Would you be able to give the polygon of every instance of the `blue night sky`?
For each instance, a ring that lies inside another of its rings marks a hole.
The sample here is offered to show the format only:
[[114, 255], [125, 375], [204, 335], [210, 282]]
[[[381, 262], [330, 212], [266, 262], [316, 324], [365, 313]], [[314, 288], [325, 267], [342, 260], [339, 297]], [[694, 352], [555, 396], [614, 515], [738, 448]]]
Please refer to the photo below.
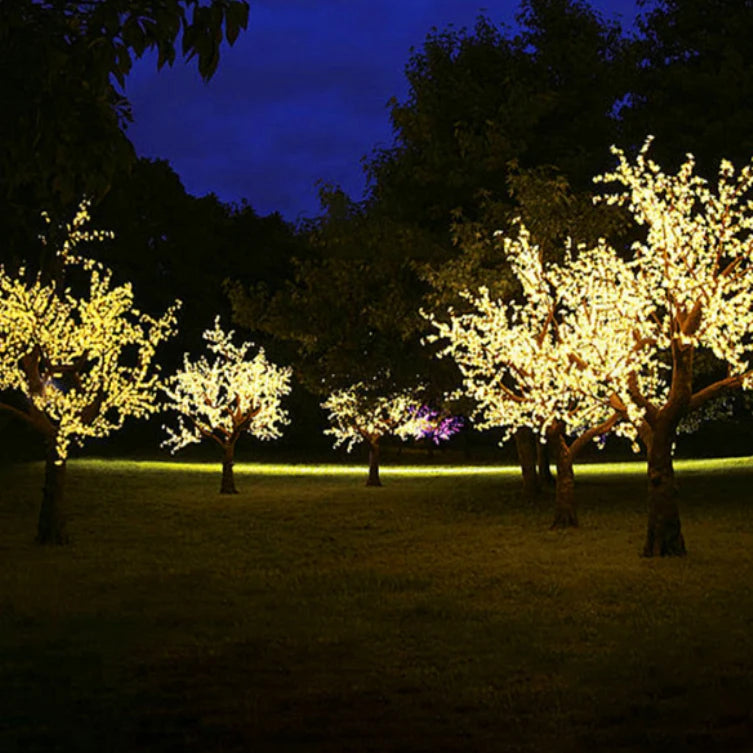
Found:
[[[387, 102], [393, 95], [402, 101], [408, 92], [403, 71], [412, 46], [420, 47], [431, 27], [472, 27], [480, 12], [499, 23], [513, 24], [518, 0], [489, 0], [485, 3], [449, 0], [252, 0], [249, 26], [232, 48], [224, 46], [218, 71], [208, 84], [202, 83], [193, 61], [157, 72], [153, 56], [137, 62], [128, 80], [126, 92], [133, 106], [134, 122], [127, 131], [140, 156], [168, 159], [190, 193], [200, 196], [213, 191], [222, 201], [239, 202], [244, 197], [260, 215], [278, 211], [291, 222], [318, 214], [317, 180], [340, 185], [354, 198], [361, 198], [365, 183], [360, 160], [377, 146], [390, 146], [392, 139]], [[617, 17], [629, 29], [637, 11], [636, 0], [591, 0], [590, 5], [609, 18]]]

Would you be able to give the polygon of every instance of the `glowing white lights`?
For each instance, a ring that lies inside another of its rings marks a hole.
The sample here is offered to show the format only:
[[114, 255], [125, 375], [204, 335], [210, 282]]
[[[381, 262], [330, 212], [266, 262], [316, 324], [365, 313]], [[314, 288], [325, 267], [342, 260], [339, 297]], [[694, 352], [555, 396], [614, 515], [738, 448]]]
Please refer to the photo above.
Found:
[[[466, 291], [462, 294], [472, 306], [470, 313], [458, 314], [450, 309], [448, 322], [426, 315], [437, 332], [426, 339], [444, 344], [439, 357], [452, 356], [463, 375], [462, 391], [476, 403], [475, 417], [480, 428], [505, 427], [505, 440], [519, 427], [531, 427], [543, 437], [555, 425], [561, 426], [563, 433], [577, 435], [608, 420], [615, 413], [615, 395], [622, 392], [629, 376], [634, 375], [654, 391], [658, 388], [655, 376], [639, 363], [636, 355], [632, 319], [642, 314], [642, 300], [634, 295], [631, 270], [605, 242], [591, 248], [580, 247], [576, 259], [568, 246], [563, 263], [544, 265], [539, 248], [531, 242], [527, 228], [519, 225], [517, 238], [501, 237], [504, 252], [524, 293], [521, 301], [493, 300], [484, 286], [475, 294]], [[627, 422], [617, 430], [634, 437], [636, 429]]]
[[[690, 155], [676, 175], [666, 175], [647, 155], [650, 137], [632, 165], [620, 149], [612, 149], [619, 159], [617, 169], [595, 180], [623, 185], [625, 191], [596, 199], [628, 206], [638, 224], [646, 226], [646, 239], [633, 244], [633, 258], [626, 263], [603, 241], [594, 248], [567, 249], [563, 263], [544, 266], [524, 227], [515, 239], [502, 238], [503, 249], [523, 290], [522, 302], [492, 300], [486, 288], [464, 293], [472, 307], [471, 313], [460, 315], [450, 310], [448, 322], [428, 316], [445, 348], [439, 354], [454, 357], [464, 377], [462, 391], [475, 400], [480, 427], [505, 426], [509, 433], [524, 425], [543, 433], [555, 422], [561, 422], [569, 435], [601, 422], [612, 410], [629, 419], [615, 429], [635, 440], [638, 426], [653, 423], [657, 411], [671, 404], [677, 418], [719, 397], [724, 389], [753, 387], [751, 348], [753, 344], [753, 168], [749, 165], [737, 174], [729, 162], [722, 162], [715, 190], [694, 172], [694, 161]], [[708, 349], [724, 365], [725, 377], [691, 394], [692, 361], [666, 357], [669, 351], [676, 355], [697, 348]], [[692, 429], [703, 417], [685, 421]]]
[[408, 390], [380, 396], [360, 382], [345, 389], [333, 392], [321, 407], [329, 411], [328, 418], [332, 427], [324, 432], [334, 437], [334, 448], [344, 444], [348, 453], [358, 443], [364, 440], [370, 443], [378, 442], [381, 437], [388, 435], [394, 435], [404, 440], [413, 437], [418, 438], [426, 427], [426, 423], [419, 413], [422, 403]]
[[73, 254], [77, 243], [110, 237], [108, 233], [83, 230], [88, 219], [87, 204], [83, 204], [68, 229], [68, 236], [56, 254], [65, 273], [77, 268], [88, 276], [88, 294], [80, 296], [55, 282], [45, 283], [39, 274], [30, 282], [25, 281], [25, 269], [13, 278], [0, 266], [0, 389], [12, 389], [26, 397], [25, 409], [3, 404], [4, 409], [17, 414], [54, 442], [58, 464], [66, 459], [71, 441], [81, 445], [87, 437], [103, 437], [120, 428], [127, 416], [143, 417], [158, 410], [157, 394], [158, 382], [157, 369], [151, 368], [156, 346], [175, 332], [177, 303], [157, 320], [133, 308], [133, 294], [130, 284], [113, 286], [111, 270], [94, 261]]
[[233, 332], [224, 333], [217, 317], [213, 328], [202, 333], [208, 349], [215, 357], [212, 364], [203, 356], [193, 363], [185, 354], [182, 369], [169, 379], [163, 389], [168, 398], [165, 407], [178, 412], [177, 431], [165, 426], [168, 437], [162, 444], [173, 452], [189, 444], [201, 441], [205, 437], [214, 439], [224, 448], [232, 446], [244, 432], [263, 440], [280, 437], [282, 428], [290, 422], [287, 413], [281, 406], [281, 398], [290, 392], [291, 368], [276, 366], [267, 360], [264, 350], [260, 348], [253, 358], [247, 357], [253, 343], [244, 343], [237, 347], [232, 341]]
[[[695, 393], [687, 407], [693, 409], [718, 396], [723, 389], [753, 387], [753, 372], [750, 359], [753, 333], [753, 205], [750, 198], [753, 185], [753, 166], [749, 163], [738, 174], [727, 160], [721, 162], [715, 188], [694, 172], [694, 159], [690, 154], [676, 175], [667, 175], [646, 155], [652, 141], [649, 136], [634, 164], [628, 161], [623, 151], [612, 148], [619, 160], [615, 171], [596, 178], [597, 182], [621, 183], [625, 190], [599, 199], [608, 203], [627, 205], [638, 223], [646, 227], [646, 240], [634, 243], [632, 268], [638, 293], [644, 298], [645, 315], [634, 317], [635, 337], [640, 344], [644, 362], [673, 347], [677, 353], [697, 348], [709, 349], [724, 365], [726, 377]], [[650, 401], [653, 396], [632, 386], [631, 397], [638, 402]], [[671, 378], [677, 383], [676, 367]]]

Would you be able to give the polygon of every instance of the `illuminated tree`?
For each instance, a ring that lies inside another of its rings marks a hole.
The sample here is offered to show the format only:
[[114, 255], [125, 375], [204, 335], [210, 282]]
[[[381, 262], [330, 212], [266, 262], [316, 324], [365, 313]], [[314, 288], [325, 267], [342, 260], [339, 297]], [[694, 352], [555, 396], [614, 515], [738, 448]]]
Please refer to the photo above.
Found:
[[223, 450], [222, 478], [220, 494], [236, 494], [233, 471], [235, 445], [242, 434], [249, 434], [263, 440], [281, 437], [281, 428], [289, 422], [287, 413], [281, 406], [281, 398], [290, 392], [291, 368], [275, 366], [267, 360], [264, 350], [260, 348], [252, 359], [247, 356], [253, 343], [232, 344], [233, 331], [224, 333], [217, 316], [213, 328], [202, 333], [208, 349], [215, 357], [211, 364], [204, 356], [193, 362], [184, 354], [183, 368], [168, 380], [163, 388], [170, 401], [165, 406], [179, 413], [177, 431], [165, 426], [168, 437], [162, 444], [173, 452], [189, 444], [200, 442], [204, 438], [212, 438]]
[[[645, 239], [634, 244], [632, 269], [634, 294], [641, 304], [633, 309], [633, 336], [644, 364], [666, 363], [668, 389], [653, 392], [634, 378], [627, 381], [627, 399], [642, 425], [642, 437], [647, 445], [649, 513], [644, 555], [683, 555], [685, 551], [676, 496], [672, 455], [679, 422], [687, 415], [730, 390], [753, 387], [751, 360], [753, 341], [753, 209], [753, 163], [736, 173], [729, 161], [721, 161], [716, 187], [694, 173], [694, 158], [690, 155], [675, 175], [664, 174], [658, 165], [646, 157], [651, 141], [649, 137], [633, 165], [620, 149], [612, 149], [618, 158], [618, 168], [596, 180], [623, 184], [621, 192], [604, 197], [605, 202], [627, 204], [636, 221], [647, 229]], [[705, 373], [702, 384], [694, 383], [694, 356], [701, 353], [713, 356], [720, 369], [715, 378]]]
[[448, 440], [462, 429], [464, 425], [463, 417], [441, 412], [426, 405], [422, 405], [417, 409], [410, 411], [418, 423], [417, 429], [418, 433], [417, 438], [429, 440], [438, 446], [441, 441]]
[[[39, 275], [27, 281], [24, 270], [12, 277], [0, 265], [0, 389], [9, 390], [0, 408], [26, 422], [45, 437], [47, 448], [45, 480], [36, 541], [46, 544], [61, 544], [67, 541], [63, 503], [66, 461], [71, 443], [81, 445], [88, 437], [103, 437], [120, 428], [127, 416], [143, 417], [157, 411], [157, 368], [151, 368], [156, 346], [175, 332], [175, 305], [157, 320], [133, 308], [133, 294], [130, 284], [113, 285], [110, 269], [73, 253], [78, 242], [101, 239], [108, 234], [84, 229], [88, 217], [85, 203], [68, 229], [68, 237], [56, 254], [69, 287], [54, 283], [46, 284]], [[75, 290], [87, 290], [81, 296]]]
[[619, 420], [628, 415], [634, 418], [638, 415], [618, 398], [629, 373], [650, 392], [658, 389], [656, 375], [638, 365], [631, 321], [640, 302], [633, 294], [629, 267], [603, 242], [593, 248], [579, 247], [577, 258], [568, 247], [562, 264], [543, 264], [539, 247], [531, 243], [527, 230], [521, 225], [517, 239], [503, 238], [503, 250], [522, 289], [520, 300], [493, 299], [484, 286], [476, 293], [464, 292], [470, 310], [459, 315], [450, 308], [448, 322], [427, 316], [437, 331], [427, 340], [443, 342], [439, 357], [452, 356], [463, 374], [462, 392], [474, 401], [478, 428], [505, 427], [504, 441], [522, 427], [531, 427], [553, 450], [557, 465], [555, 527], [577, 525], [574, 494], [573, 460], [590, 440], [597, 439], [614, 429], [635, 439], [637, 426]]
[[330, 429], [325, 430], [325, 434], [335, 436], [334, 447], [345, 445], [348, 452], [362, 440], [369, 444], [369, 473], [366, 486], [381, 486], [379, 474], [380, 440], [386, 435], [394, 435], [404, 440], [410, 437], [418, 438], [424, 426], [423, 420], [415, 417], [422, 404], [411, 391], [394, 392], [390, 394], [378, 394], [360, 382], [334, 392], [322, 404], [322, 408], [329, 410]]

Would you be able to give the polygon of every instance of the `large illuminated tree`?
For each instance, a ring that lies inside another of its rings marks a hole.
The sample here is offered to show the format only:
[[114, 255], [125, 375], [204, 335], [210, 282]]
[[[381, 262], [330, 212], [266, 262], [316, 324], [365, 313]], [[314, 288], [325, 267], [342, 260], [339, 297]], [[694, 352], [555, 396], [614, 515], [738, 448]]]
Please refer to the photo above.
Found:
[[589, 442], [613, 430], [635, 438], [636, 426], [620, 419], [635, 413], [618, 398], [629, 373], [650, 391], [657, 389], [656, 377], [637, 363], [631, 323], [639, 303], [626, 281], [632, 280], [629, 268], [606, 243], [579, 249], [576, 257], [568, 247], [563, 263], [544, 264], [539, 247], [531, 243], [527, 230], [520, 226], [518, 238], [503, 238], [503, 249], [523, 294], [510, 300], [496, 299], [483, 287], [476, 293], [464, 292], [470, 310], [457, 314], [452, 308], [444, 320], [428, 315], [437, 332], [427, 339], [442, 343], [439, 357], [452, 356], [463, 375], [462, 392], [476, 403], [475, 417], [480, 428], [503, 427], [506, 431], [503, 441], [524, 426], [533, 429], [553, 450], [557, 466], [555, 527], [577, 526], [574, 490], [573, 460]]
[[120, 428], [127, 416], [144, 417], [158, 410], [158, 373], [152, 366], [156, 346], [175, 331], [175, 305], [158, 320], [135, 309], [131, 285], [114, 285], [110, 269], [74, 254], [77, 243], [104, 238], [105, 233], [84, 230], [88, 217], [84, 204], [68, 229], [68, 237], [56, 253], [63, 278], [46, 284], [40, 275], [27, 280], [24, 270], [12, 277], [0, 265], [0, 389], [6, 390], [0, 409], [18, 417], [43, 435], [47, 445], [45, 479], [36, 540], [44, 544], [63, 544], [67, 539], [63, 502], [66, 461], [71, 443], [81, 445], [89, 437], [103, 437]]
[[369, 473], [366, 486], [381, 486], [379, 474], [380, 442], [384, 436], [393, 435], [404, 440], [411, 437], [418, 438], [426, 427], [425, 421], [418, 416], [422, 403], [411, 390], [399, 391], [386, 394], [377, 392], [360, 382], [343, 389], [334, 391], [321, 406], [329, 411], [328, 418], [332, 427], [324, 431], [335, 438], [334, 448], [344, 444], [349, 453], [356, 444], [366, 441], [369, 447]]
[[[650, 137], [632, 164], [620, 149], [613, 150], [619, 160], [616, 169], [596, 180], [621, 184], [620, 192], [604, 197], [605, 202], [627, 204], [636, 221], [646, 228], [645, 239], [634, 244], [632, 270], [641, 307], [634, 309], [633, 336], [645, 364], [666, 362], [668, 389], [655, 394], [633, 379], [627, 383], [628, 400], [637, 408], [648, 453], [648, 481], [649, 513], [644, 555], [681, 555], [686, 553], [677, 503], [672, 454], [678, 426], [682, 418], [730, 390], [753, 388], [753, 204], [751, 198], [753, 163], [736, 173], [729, 161], [722, 161], [715, 186], [694, 173], [694, 158], [689, 155], [676, 174], [665, 174], [647, 155]], [[694, 373], [694, 358], [700, 352], [713, 356], [719, 368], [718, 377]]]
[[287, 412], [281, 406], [281, 398], [290, 392], [291, 368], [279, 367], [268, 361], [261, 347], [252, 359], [248, 354], [254, 344], [246, 343], [235, 345], [232, 341], [234, 331], [226, 332], [221, 329], [218, 316], [212, 328], [203, 333], [208, 349], [215, 357], [211, 364], [203, 355], [196, 361], [190, 361], [188, 354], [184, 355], [183, 368], [168, 380], [163, 389], [168, 398], [166, 406], [178, 412], [177, 431], [165, 426], [168, 437], [162, 444], [173, 452], [187, 445], [209, 438], [215, 441], [223, 451], [221, 494], [236, 494], [233, 470], [235, 446], [242, 434], [249, 434], [263, 440], [267, 440], [279, 437], [283, 426], [289, 423]]

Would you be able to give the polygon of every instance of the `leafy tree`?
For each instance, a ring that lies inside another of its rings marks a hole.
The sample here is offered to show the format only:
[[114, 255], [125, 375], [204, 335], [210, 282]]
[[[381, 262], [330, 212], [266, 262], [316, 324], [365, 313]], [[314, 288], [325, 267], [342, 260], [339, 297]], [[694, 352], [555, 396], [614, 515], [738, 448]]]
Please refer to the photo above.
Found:
[[236, 494], [233, 471], [235, 445], [242, 434], [249, 434], [263, 440], [275, 439], [281, 435], [281, 427], [290, 421], [281, 406], [281, 397], [289, 393], [291, 369], [279, 367], [269, 362], [263, 349], [259, 349], [252, 359], [247, 356], [252, 344], [244, 343], [239, 346], [232, 343], [233, 331], [226, 333], [221, 329], [218, 316], [212, 329], [204, 332], [208, 350], [216, 356], [211, 364], [203, 356], [193, 362], [185, 355], [182, 369], [167, 381], [163, 389], [169, 400], [167, 407], [179, 413], [177, 432], [165, 426], [168, 437], [162, 444], [174, 452], [187, 445], [209, 438], [215, 441], [223, 451], [223, 468], [220, 494]]
[[[418, 379], [431, 382], [430, 391], [439, 396], [456, 376], [452, 363], [432, 365], [420, 343], [421, 325], [414, 306], [427, 295], [457, 295], [458, 266], [478, 285], [480, 275], [500, 268], [499, 259], [487, 256], [478, 263], [469, 255], [459, 257], [451, 236], [452, 211], [459, 207], [485, 231], [506, 225], [526, 205], [534, 216], [525, 216], [545, 243], [560, 249], [563, 237], [577, 228], [576, 239], [590, 239], [611, 230], [603, 206], [595, 210], [581, 185], [580, 173], [590, 176], [602, 166], [613, 127], [611, 110], [621, 91], [617, 77], [618, 33], [581, 3], [526, 3], [529, 36], [511, 37], [482, 18], [473, 33], [451, 31], [432, 33], [407, 66], [410, 93], [406, 103], [393, 102], [394, 148], [375, 152], [366, 165], [371, 182], [370, 196], [359, 205], [331, 186], [324, 189], [324, 216], [306, 229], [321, 258], [302, 263], [284, 292], [271, 296], [257, 286], [246, 292], [239, 285], [231, 288], [235, 322], [296, 343], [296, 371], [310, 390], [325, 392], [390, 372], [389, 387], [408, 386]], [[562, 130], [563, 113], [572, 111], [580, 76], [585, 91], [587, 133], [602, 133], [603, 143], [588, 146], [588, 160], [575, 125], [569, 132], [569, 166], [578, 165], [579, 192], [575, 198], [565, 174], [539, 162], [550, 157], [537, 145], [559, 139], [550, 129]], [[437, 286], [434, 294], [427, 289], [427, 281]]]
[[223, 36], [231, 45], [247, 23], [248, 3], [244, 0], [169, 0], [17, 0], [0, 4], [0, 95], [4, 114], [0, 124], [0, 223], [16, 259], [4, 258], [17, 264], [27, 256], [38, 229], [38, 207], [43, 206], [54, 216], [64, 216], [83, 194], [97, 200], [106, 193], [117, 175], [128, 170], [136, 156], [125, 134], [131, 108], [124, 94], [124, 83], [133, 59], [154, 48], [158, 53], [158, 67], [175, 60], [179, 38], [184, 56], [196, 58], [200, 75], [208, 80], [217, 68]]
[[422, 402], [415, 397], [415, 391], [408, 390], [384, 394], [377, 387], [360, 382], [334, 392], [322, 403], [322, 408], [328, 410], [331, 428], [324, 432], [335, 437], [334, 448], [344, 444], [348, 452], [357, 444], [365, 440], [369, 447], [369, 471], [366, 486], [381, 486], [379, 474], [380, 442], [386, 435], [394, 435], [404, 439], [411, 437], [418, 438], [425, 427], [424, 419], [418, 416]]
[[260, 218], [246, 203], [239, 206], [226, 205], [212, 195], [199, 198], [187, 194], [179, 178], [166, 161], [139, 159], [129, 175], [119, 177], [106, 197], [96, 208], [95, 215], [100, 223], [116, 230], [115, 237], [97, 247], [98, 257], [133, 283], [146, 310], [157, 310], [176, 297], [184, 301], [180, 334], [170, 349], [180, 362], [183, 352], [202, 346], [207, 310], [229, 316], [230, 310], [222, 286], [223, 280], [231, 275], [245, 284], [254, 283], [273, 289], [291, 273], [291, 256], [306, 254], [306, 244], [278, 214]]
[[307, 258], [297, 259], [292, 279], [272, 291], [268, 285], [253, 285], [247, 290], [236, 281], [227, 285], [235, 322], [250, 329], [261, 331], [290, 344], [297, 378], [314, 394], [326, 394], [359, 381], [372, 382], [375, 377], [387, 392], [429, 379], [429, 356], [420, 347], [421, 322], [416, 305], [422, 287], [411, 262], [402, 252], [408, 253], [407, 242], [402, 238], [400, 252], [391, 246], [389, 232], [379, 228], [373, 216], [341, 195], [324, 196], [326, 214], [304, 230], [311, 249]]
[[[640, 306], [634, 311], [632, 324], [637, 351], [645, 364], [658, 364], [667, 371], [668, 389], [654, 393], [632, 379], [627, 382], [625, 402], [642, 426], [642, 437], [647, 445], [649, 514], [644, 555], [683, 555], [686, 551], [679, 518], [672, 455], [679, 422], [688, 414], [730, 390], [753, 388], [753, 371], [749, 365], [753, 343], [753, 204], [753, 162], [736, 174], [731, 162], [722, 161], [715, 185], [695, 173], [695, 160], [689, 155], [676, 174], [666, 174], [646, 155], [652, 140], [648, 138], [634, 162], [629, 161], [623, 151], [614, 149], [619, 165], [601, 179], [617, 185], [617, 192], [604, 198], [609, 202], [625, 204], [646, 232], [644, 239], [633, 244], [632, 275], [623, 277], [622, 285], [631, 285]], [[716, 361], [718, 371], [699, 380], [695, 365], [697, 356], [704, 353]]]
[[674, 170], [690, 152], [697, 158], [700, 173], [711, 179], [720, 160], [725, 157], [735, 163], [745, 163], [753, 152], [753, 49], [749, 41], [753, 35], [753, 3], [749, 0], [641, 0], [643, 12], [638, 21], [639, 34], [633, 44], [630, 95], [621, 113], [625, 131], [618, 142], [639, 148], [647, 131], [658, 137], [654, 148], [660, 162]]
[[522, 28], [519, 43], [528, 52], [531, 65], [528, 81], [532, 88], [538, 87], [545, 106], [537, 119], [532, 122], [533, 131], [526, 136], [526, 152], [517, 159], [522, 167], [556, 166], [576, 192], [589, 191], [592, 177], [605, 162], [606, 149], [613, 142], [618, 124], [614, 109], [631, 87], [629, 49], [618, 22], [605, 20], [586, 0], [522, 0], [518, 21]]
[[157, 370], [152, 367], [156, 346], [175, 331], [175, 305], [158, 319], [135, 310], [131, 285], [113, 285], [111, 270], [74, 254], [77, 243], [102, 238], [102, 233], [84, 230], [87, 215], [85, 205], [73, 220], [66, 243], [57, 251], [69, 287], [44, 282], [39, 273], [29, 282], [23, 273], [15, 277], [0, 266], [0, 389], [8, 391], [0, 405], [0, 409], [16, 417], [44, 436], [47, 447], [45, 479], [36, 540], [43, 544], [61, 544], [67, 541], [64, 507], [64, 485], [66, 462], [71, 442], [81, 445], [87, 438], [105, 436], [121, 428], [126, 416], [145, 417], [157, 410]]
[[[599, 236], [615, 236], [625, 225], [619, 214], [592, 207], [590, 177], [605, 166], [604, 155], [616, 132], [613, 110], [627, 88], [624, 44], [617, 26], [606, 22], [585, 3], [562, 0], [533, 0], [522, 4], [519, 16], [522, 31], [517, 36], [481, 17], [472, 33], [454, 30], [434, 31], [407, 64], [408, 100], [391, 103], [395, 145], [375, 152], [366, 164], [371, 183], [367, 212], [392, 227], [394, 237], [412, 238], [418, 273], [432, 288], [418, 292], [435, 312], [442, 305], [462, 306], [457, 292], [483, 285], [512, 294], [509, 271], [493, 247], [476, 242], [521, 216], [546, 256], [556, 259], [566, 237], [593, 244]], [[543, 448], [523, 426], [515, 436], [527, 494], [534, 495], [540, 485], [535, 463], [538, 454], [542, 480], [551, 479]]]
[[517, 37], [481, 17], [472, 35], [464, 30], [436, 31], [429, 35], [422, 49], [413, 54], [405, 71], [409, 84], [409, 97], [403, 104], [393, 100], [391, 114], [395, 138], [394, 147], [376, 151], [366, 166], [372, 182], [372, 198], [385, 215], [426, 227], [445, 237], [451, 211], [461, 208], [469, 218], [476, 219], [481, 196], [488, 193], [500, 200], [507, 198], [507, 182], [513, 164], [525, 169], [556, 165], [576, 191], [589, 189], [591, 176], [605, 166], [603, 154], [614, 140], [615, 122], [611, 114], [627, 85], [622, 72], [622, 43], [618, 27], [607, 23], [580, 0], [526, 0], [518, 17], [524, 30]]
[[372, 274], [367, 281], [364, 273], [368, 268], [368, 262], [360, 260], [326, 259], [298, 263], [293, 281], [275, 293], [271, 293], [261, 286], [252, 287], [248, 292], [238, 283], [229, 286], [234, 321], [250, 329], [265, 332], [291, 344], [296, 373], [301, 382], [314, 394], [324, 393], [375, 373], [385, 379], [398, 364], [402, 341], [399, 323], [387, 308], [389, 300], [394, 300], [398, 310], [412, 316], [408, 302], [389, 295], [390, 281], [386, 275], [377, 280]]
[[476, 404], [475, 416], [481, 428], [505, 427], [508, 435], [526, 426], [551, 445], [557, 461], [555, 527], [576, 526], [573, 460], [588, 443], [614, 429], [633, 436], [637, 433], [631, 424], [620, 424], [624, 407], [618, 396], [627, 372], [641, 385], [655, 386], [657, 375], [642, 369], [632, 356], [634, 348], [633, 329], [629, 321], [642, 301], [628, 297], [619, 282], [630, 270], [612, 248], [603, 243], [591, 249], [581, 248], [576, 259], [569, 253], [562, 264], [543, 264], [539, 248], [531, 243], [527, 230], [521, 226], [517, 239], [504, 238], [503, 249], [523, 290], [520, 300], [507, 301], [490, 297], [488, 289], [464, 293], [472, 309], [466, 313], [449, 312], [449, 322], [429, 318], [437, 332], [431, 337], [445, 344], [438, 356], [452, 356], [463, 375], [462, 389]]
[[[454, 242], [461, 251], [450, 260], [417, 264], [418, 273], [431, 287], [424, 296], [425, 306], [436, 313], [451, 307], [456, 313], [470, 310], [464, 291], [486, 287], [494, 299], [513, 300], [520, 290], [508, 258], [500, 252], [491, 228], [513, 226], [520, 220], [530, 232], [543, 259], [549, 261], [561, 261], [566, 243], [594, 245], [603, 236], [619, 239], [627, 232], [629, 212], [601, 204], [595, 206], [590, 195], [573, 193], [564, 177], [553, 168], [536, 168], [529, 170], [515, 170], [508, 178], [509, 193], [517, 204], [517, 217], [511, 224], [509, 206], [504, 202], [489, 200], [484, 205], [482, 218], [476, 221], [460, 220], [454, 225]], [[522, 473], [524, 495], [534, 499], [543, 485], [553, 484], [554, 480], [549, 470], [549, 444], [538, 442], [530, 427], [521, 426], [513, 433]]]
[[337, 191], [325, 196], [325, 215], [303, 229], [301, 250], [303, 255], [294, 262], [292, 278], [274, 287], [269, 283], [245, 286], [236, 280], [226, 286], [232, 304], [234, 322], [268, 338], [266, 344], [293, 366], [297, 379], [307, 392], [300, 399], [311, 398], [318, 409], [310, 417], [317, 421], [319, 398], [358, 382], [368, 383], [386, 394], [403, 390], [420, 381], [427, 383], [427, 393], [442, 394], [436, 385], [441, 375], [420, 343], [422, 324], [416, 305], [423, 288], [409, 257], [410, 241], [377, 222], [374, 217]]

